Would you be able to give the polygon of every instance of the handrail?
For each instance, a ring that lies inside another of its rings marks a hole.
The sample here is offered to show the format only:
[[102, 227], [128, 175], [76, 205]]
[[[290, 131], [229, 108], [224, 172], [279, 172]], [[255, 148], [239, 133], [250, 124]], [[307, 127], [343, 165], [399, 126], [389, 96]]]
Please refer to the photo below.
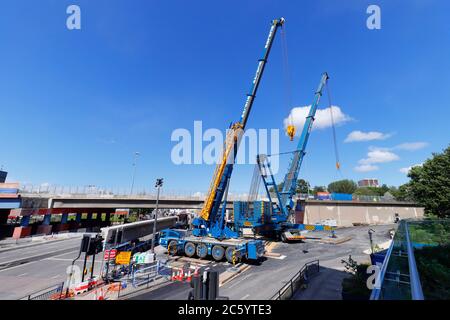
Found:
[[424, 300], [424, 298], [420, 280], [414, 255], [414, 249], [410, 240], [408, 224], [406, 220], [404, 224], [405, 228], [405, 232], [408, 257], [408, 262], [410, 277], [411, 294], [413, 300]]
[[[304, 280], [304, 276], [306, 271], [308, 271], [308, 267], [312, 265], [317, 265], [317, 271], [318, 273], [320, 269], [319, 260], [314, 260], [312, 261], [304, 264], [302, 268], [273, 296], [268, 300], [281, 300], [281, 298], [290, 287], [291, 291], [291, 295], [289, 298], [291, 298], [294, 294], [294, 281], [292, 280], [296, 279], [296, 281]], [[309, 276], [308, 273], [307, 276]]]
[[[372, 291], [370, 298], [370, 300], [379, 300], [381, 292], [381, 285], [384, 280], [384, 279], [391, 254], [393, 250], [395, 241], [393, 239], [384, 259], [382, 267], [380, 271], [379, 275], [376, 280], [374, 289]], [[376, 285], [378, 284], [379, 286]]]

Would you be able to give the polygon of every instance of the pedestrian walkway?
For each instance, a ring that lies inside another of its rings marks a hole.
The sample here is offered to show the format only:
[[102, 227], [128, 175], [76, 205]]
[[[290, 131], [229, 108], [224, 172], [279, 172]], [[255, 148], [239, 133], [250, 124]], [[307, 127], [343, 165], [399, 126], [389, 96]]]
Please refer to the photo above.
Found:
[[341, 296], [342, 286], [342, 280], [350, 275], [344, 271], [344, 267], [342, 270], [333, 269], [321, 266], [320, 273], [309, 279], [306, 290], [298, 290], [293, 296], [292, 300], [342, 300], [342, 294]]

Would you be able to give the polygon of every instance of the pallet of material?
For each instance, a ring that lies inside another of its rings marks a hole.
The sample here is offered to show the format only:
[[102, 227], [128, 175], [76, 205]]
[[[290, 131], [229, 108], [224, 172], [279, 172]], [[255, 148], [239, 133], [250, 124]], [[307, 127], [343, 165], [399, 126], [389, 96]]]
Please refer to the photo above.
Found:
[[340, 244], [348, 241], [352, 239], [351, 235], [346, 237], [338, 238], [325, 238], [320, 240], [320, 242], [330, 244]]

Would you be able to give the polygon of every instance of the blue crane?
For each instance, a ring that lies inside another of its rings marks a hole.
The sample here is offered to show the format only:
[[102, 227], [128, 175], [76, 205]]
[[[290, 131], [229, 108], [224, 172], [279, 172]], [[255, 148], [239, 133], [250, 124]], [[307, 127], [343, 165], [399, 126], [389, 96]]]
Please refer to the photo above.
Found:
[[225, 219], [227, 196], [230, 180], [239, 145], [244, 132], [269, 55], [277, 30], [284, 25], [284, 17], [272, 21], [268, 37], [265, 43], [263, 55], [258, 61], [258, 66], [239, 121], [231, 125], [226, 136], [221, 162], [217, 165], [203, 206], [200, 215], [192, 221], [193, 230], [185, 230], [167, 229], [162, 231], [159, 243], [168, 250], [169, 254], [178, 254], [182, 253], [192, 258], [195, 254], [198, 258], [204, 258], [210, 254], [216, 261], [220, 261], [225, 257], [229, 262], [234, 264], [242, 258], [257, 260], [263, 255], [265, 250], [263, 240], [242, 239], [238, 231], [227, 225]]
[[[294, 152], [289, 167], [282, 184], [282, 190], [278, 191], [278, 187], [271, 169], [269, 158], [267, 155], [258, 155], [257, 160], [257, 164], [269, 201], [268, 203], [255, 201], [252, 214], [249, 203], [236, 202], [234, 211], [235, 219], [235, 225], [239, 228], [251, 227], [258, 233], [280, 236], [282, 240], [299, 239], [303, 238], [299, 233], [303, 230], [329, 230], [329, 226], [315, 225], [309, 225], [290, 223], [289, 218], [291, 213], [294, 208], [294, 202], [293, 198], [296, 194], [297, 180], [300, 168], [304, 157], [307, 144], [323, 89], [329, 78], [328, 74], [324, 73], [321, 78], [318, 88], [315, 93], [315, 97], [311, 106], [298, 142], [297, 148]], [[270, 189], [272, 187], [275, 193], [276, 201], [273, 201]]]
[[[283, 26], [284, 22], [284, 18], [273, 20], [271, 26], [268, 37], [265, 44], [262, 58], [258, 60], [257, 70], [253, 80], [251, 89], [247, 96], [242, 114], [239, 121], [230, 126], [226, 139], [222, 158], [221, 162], [217, 165], [212, 181], [201, 212], [200, 216], [193, 221], [194, 230], [193, 234], [196, 236], [204, 236], [208, 235], [218, 239], [236, 238], [240, 235], [225, 225], [225, 214], [228, 188], [234, 164], [241, 138], [245, 129], [248, 118], [254, 102], [256, 95], [272, 46], [278, 28]], [[222, 204], [222, 210], [219, 209]]]

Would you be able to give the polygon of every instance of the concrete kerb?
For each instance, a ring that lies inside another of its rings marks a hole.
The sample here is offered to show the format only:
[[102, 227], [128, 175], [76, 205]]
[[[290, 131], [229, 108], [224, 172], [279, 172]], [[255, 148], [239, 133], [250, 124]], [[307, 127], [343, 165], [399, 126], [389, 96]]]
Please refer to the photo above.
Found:
[[239, 275], [247, 270], [252, 266], [248, 265], [242, 265], [240, 266], [239, 266], [237, 271], [235, 272], [226, 271], [219, 275], [219, 286], [220, 287], [227, 283]]

